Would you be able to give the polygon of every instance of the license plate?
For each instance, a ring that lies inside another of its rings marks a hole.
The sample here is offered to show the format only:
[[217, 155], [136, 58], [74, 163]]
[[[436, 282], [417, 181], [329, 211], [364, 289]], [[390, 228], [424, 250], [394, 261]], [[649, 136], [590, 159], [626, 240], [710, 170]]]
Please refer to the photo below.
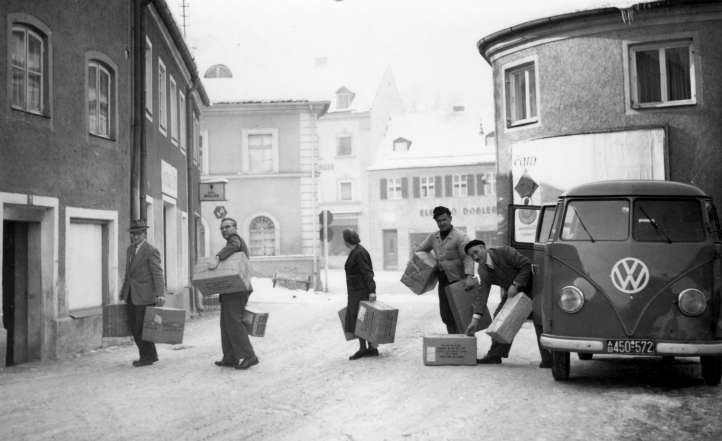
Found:
[[608, 353], [631, 354], [654, 354], [656, 349], [655, 341], [649, 340], [631, 339], [629, 340], [607, 340], [606, 351]]

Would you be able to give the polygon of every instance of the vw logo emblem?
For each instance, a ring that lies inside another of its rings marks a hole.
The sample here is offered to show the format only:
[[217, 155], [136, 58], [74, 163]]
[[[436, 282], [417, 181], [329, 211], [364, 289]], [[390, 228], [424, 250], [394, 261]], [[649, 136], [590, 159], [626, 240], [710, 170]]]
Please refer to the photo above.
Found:
[[647, 286], [650, 277], [648, 268], [645, 263], [638, 259], [633, 257], [627, 257], [621, 259], [614, 264], [610, 276], [612, 282], [616, 289], [626, 294], [634, 294], [641, 291]]

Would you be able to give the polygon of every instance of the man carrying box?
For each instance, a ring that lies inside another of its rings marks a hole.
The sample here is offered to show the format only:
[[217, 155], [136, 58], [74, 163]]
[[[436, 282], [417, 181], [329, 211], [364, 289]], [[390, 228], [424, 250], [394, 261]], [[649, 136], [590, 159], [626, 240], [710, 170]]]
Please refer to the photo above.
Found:
[[[242, 322], [245, 309], [249, 297], [253, 290], [249, 282], [249, 290], [243, 291], [219, 294], [219, 300], [221, 307], [220, 318], [221, 338], [223, 358], [214, 363], [218, 366], [226, 366], [244, 370], [259, 363], [252, 346], [246, 328]], [[209, 265], [208, 270], [215, 270], [221, 262], [237, 252], [243, 252], [248, 256], [249, 252], [245, 242], [237, 233], [237, 222], [231, 218], [224, 218], [221, 222], [221, 234], [227, 242], [225, 247], [217, 253], [215, 265]]]
[[[515, 249], [508, 246], [496, 247], [487, 249], [485, 243], [480, 240], [472, 240], [465, 246], [464, 250], [474, 261], [478, 262], [478, 274], [480, 278], [481, 289], [476, 291], [473, 304], [474, 313], [471, 322], [466, 330], [466, 334], [471, 336], [480, 330], [481, 315], [487, 300], [491, 285], [497, 285], [501, 287], [503, 293], [501, 301], [494, 314], [496, 316], [504, 305], [507, 299], [515, 296], [521, 292], [526, 293], [531, 296], [531, 264], [529, 260]], [[476, 362], [482, 364], [500, 364], [502, 358], [507, 358], [512, 343], [507, 344], [493, 341], [487, 354]], [[534, 323], [537, 342], [541, 357], [540, 368], [551, 368], [551, 355], [549, 351], [542, 348], [539, 341], [542, 330], [538, 324]]]
[[445, 290], [448, 285], [459, 280], [465, 279], [465, 289], [469, 290], [474, 287], [475, 282], [473, 278], [473, 260], [465, 254], [464, 247], [468, 240], [466, 234], [453, 228], [451, 213], [447, 207], [438, 206], [433, 209], [433, 217], [439, 228], [438, 232], [430, 234], [419, 246], [415, 251], [434, 251], [438, 260], [438, 290], [440, 314], [449, 334], [455, 334], [461, 332], [456, 327], [455, 321], [447, 298]]

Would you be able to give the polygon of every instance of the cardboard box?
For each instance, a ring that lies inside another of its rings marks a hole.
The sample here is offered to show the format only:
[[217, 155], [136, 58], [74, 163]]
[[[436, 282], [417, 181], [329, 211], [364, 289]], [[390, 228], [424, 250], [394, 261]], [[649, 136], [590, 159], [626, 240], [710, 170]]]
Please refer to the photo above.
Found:
[[419, 295], [434, 289], [438, 280], [437, 273], [437, 260], [432, 254], [425, 252], [415, 252], [412, 258], [408, 263], [404, 273], [401, 278], [401, 282], [405, 285], [410, 288], [412, 292]]
[[[461, 280], [448, 285], [445, 290], [447, 297], [454, 319], [458, 332], [464, 332], [471, 321], [473, 314], [473, 308], [472, 304], [474, 296], [481, 292], [481, 287], [477, 285], [471, 290], [464, 290], [465, 282]], [[491, 316], [486, 303], [488, 297], [488, 293], [486, 298], [482, 299], [484, 306], [480, 324], [480, 329], [486, 329], [491, 322]]]
[[476, 337], [462, 334], [438, 334], [438, 335], [423, 336], [423, 356], [424, 364], [432, 366], [439, 365], [476, 365], [477, 353], [477, 344]]
[[532, 311], [533, 307], [532, 300], [523, 293], [519, 293], [515, 296], [507, 299], [504, 305], [485, 332], [490, 335], [492, 339], [501, 343], [512, 343], [513, 339], [521, 327]]
[[177, 344], [182, 343], [185, 320], [185, 309], [161, 307], [154, 307], [148, 306], [146, 310], [143, 325], [142, 339], [148, 341], [159, 343]]
[[202, 258], [194, 267], [192, 281], [193, 285], [197, 288], [206, 296], [218, 293], [218, 294], [231, 293], [251, 290], [250, 264], [245, 253], [238, 252], [233, 254], [225, 260], [221, 262], [215, 270], [208, 269], [209, 264], [215, 264], [215, 258]]
[[265, 334], [266, 327], [269, 314], [252, 309], [246, 308], [243, 313], [242, 322], [248, 332], [249, 335], [259, 337], [263, 337]]
[[128, 307], [124, 302], [119, 304], [111, 304], [103, 306], [103, 337], [122, 337], [131, 336], [132, 334], [128, 325], [127, 311]]
[[346, 312], [347, 308], [345, 307], [338, 311], [338, 313], [341, 323], [342, 329], [344, 333], [345, 338], [347, 341], [352, 340], [357, 338], [355, 334], [354, 333], [346, 332], [345, 329], [345, 322]]
[[376, 344], [392, 343], [394, 341], [395, 331], [398, 315], [398, 309], [380, 302], [360, 301], [359, 310], [355, 330], [355, 335], [361, 338]]

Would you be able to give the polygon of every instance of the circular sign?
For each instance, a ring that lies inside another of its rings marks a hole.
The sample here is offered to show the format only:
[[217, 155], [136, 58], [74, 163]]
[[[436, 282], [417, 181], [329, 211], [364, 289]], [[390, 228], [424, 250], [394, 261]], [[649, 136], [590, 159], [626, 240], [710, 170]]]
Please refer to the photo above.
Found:
[[621, 292], [627, 294], [634, 294], [643, 290], [649, 282], [650, 277], [648, 268], [645, 263], [639, 259], [632, 257], [625, 257], [616, 262], [613, 266], [610, 275], [611, 280], [615, 288]]
[[226, 216], [227, 215], [227, 211], [224, 206], [217, 206], [214, 210], [213, 212], [216, 217], [216, 218], [220, 219]]

